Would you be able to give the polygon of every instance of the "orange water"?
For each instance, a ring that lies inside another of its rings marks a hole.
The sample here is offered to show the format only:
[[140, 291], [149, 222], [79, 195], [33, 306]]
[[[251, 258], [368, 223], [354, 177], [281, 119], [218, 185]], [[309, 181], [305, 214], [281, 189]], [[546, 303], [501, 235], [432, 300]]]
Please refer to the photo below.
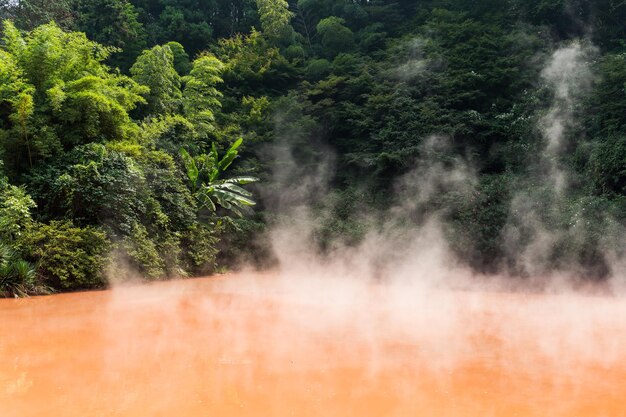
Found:
[[165, 417], [254, 416], [626, 416], [626, 306], [621, 298], [462, 292], [413, 293], [405, 289], [367, 288], [357, 292], [351, 287], [338, 294], [320, 289], [324, 297], [312, 297], [309, 290], [296, 293], [272, 287], [270, 276], [191, 280], [117, 289], [113, 291], [67, 294], [19, 300], [0, 300], [0, 417], [52, 417], [161, 416]]

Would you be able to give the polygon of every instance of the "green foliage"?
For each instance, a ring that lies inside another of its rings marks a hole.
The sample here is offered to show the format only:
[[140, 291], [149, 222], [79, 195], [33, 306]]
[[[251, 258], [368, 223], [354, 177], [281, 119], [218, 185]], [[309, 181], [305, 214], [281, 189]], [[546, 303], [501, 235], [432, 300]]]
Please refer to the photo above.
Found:
[[33, 183], [39, 185], [36, 197], [52, 216], [59, 218], [73, 219], [77, 225], [106, 225], [116, 234], [128, 234], [136, 220], [146, 209], [143, 195], [145, 188], [143, 173], [132, 159], [118, 152], [108, 150], [103, 144], [90, 144], [75, 148], [67, 157], [72, 163], [63, 160], [59, 166], [49, 165], [32, 179]]
[[217, 267], [218, 244], [220, 239], [216, 234], [215, 228], [205, 224], [200, 223], [195, 225], [183, 234], [181, 244], [184, 249], [183, 260], [187, 270], [194, 274], [199, 275], [209, 274], [215, 271]]
[[596, 67], [597, 72], [600, 79], [594, 89], [593, 95], [589, 99], [591, 118], [591, 128], [600, 135], [610, 135], [619, 134], [626, 126], [623, 116], [626, 112], [626, 54], [622, 53], [616, 54], [607, 54], [600, 59]]
[[255, 0], [257, 5], [261, 25], [264, 35], [277, 42], [283, 41], [290, 44], [290, 38], [293, 38], [293, 28], [289, 25], [293, 14], [289, 10], [289, 6], [287, 0]]
[[168, 46], [172, 52], [173, 56], [173, 64], [176, 72], [182, 76], [186, 75], [190, 72], [192, 68], [189, 56], [182, 45], [177, 42], [169, 42], [165, 45]]
[[23, 297], [32, 294], [44, 293], [46, 289], [38, 283], [35, 266], [20, 258], [12, 248], [4, 242], [0, 241], [0, 296], [6, 296]]
[[249, 117], [249, 122], [255, 122], [259, 124], [262, 123], [264, 116], [268, 113], [268, 109], [270, 102], [267, 96], [263, 96], [258, 98], [246, 96], [242, 100], [243, 106], [247, 108]]
[[449, 203], [453, 207], [452, 218], [452, 227], [449, 231], [452, 235], [450, 241], [457, 254], [466, 262], [477, 270], [487, 273], [497, 271], [498, 265], [493, 263], [493, 259], [500, 259], [504, 256], [503, 249], [505, 244], [502, 232], [507, 223], [509, 215], [509, 202], [511, 198], [511, 180], [508, 176], [492, 175], [484, 175], [478, 185], [468, 198], [461, 196], [454, 196], [454, 201]]
[[216, 230], [220, 241], [219, 246], [220, 250], [217, 254], [217, 264], [221, 267], [232, 268], [236, 270], [249, 265], [256, 265], [262, 268], [269, 268], [275, 265], [274, 255], [268, 247], [263, 239], [258, 237], [263, 235], [267, 230], [267, 226], [262, 219], [257, 217], [237, 218], [222, 217], [217, 224]]
[[318, 81], [324, 78], [331, 73], [331, 64], [328, 60], [324, 59], [316, 59], [309, 62], [305, 70], [306, 72], [307, 79], [313, 81]]
[[149, 41], [153, 45], [174, 41], [180, 43], [193, 56], [206, 48], [214, 40], [226, 37], [230, 37], [238, 33], [247, 33], [253, 25], [258, 27], [257, 11], [254, 0], [130, 0], [139, 13], [139, 20], [145, 26]]
[[160, 253], [156, 244], [150, 237], [146, 228], [140, 224], [134, 224], [130, 234], [123, 242], [122, 246], [132, 265], [144, 276], [151, 279], [155, 279], [164, 277], [166, 264]]
[[[202, 140], [199, 138], [194, 126], [188, 119], [181, 115], [168, 115], [168, 116], [157, 118], [150, 118], [142, 123], [140, 134], [140, 141], [148, 146], [167, 151], [169, 154], [176, 155], [181, 146], [184, 144], [193, 148], [198, 147]], [[142, 146], [135, 143], [131, 146]]]
[[27, 141], [28, 139], [30, 120], [33, 114], [33, 97], [34, 89], [24, 78], [24, 74], [13, 55], [3, 50], [0, 50], [0, 103], [9, 106], [10, 110], [9, 117], [3, 120], [3, 127], [8, 129], [11, 125], [15, 126], [17, 133]]
[[[102, 62], [109, 56], [110, 50], [89, 40], [81, 33], [65, 33], [55, 24], [42, 25], [23, 37], [10, 22], [4, 21], [4, 45], [0, 50], [5, 58], [0, 66], [0, 76], [10, 70], [13, 75], [4, 77], [5, 82], [0, 89], [2, 104], [9, 106], [9, 113], [0, 113], [0, 133], [9, 175], [20, 174], [25, 168], [29, 169], [42, 160], [57, 155], [65, 149], [88, 142], [127, 138], [135, 135], [136, 129], [127, 113], [144, 99], [139, 95], [145, 92], [145, 88], [140, 86], [127, 77], [110, 71]], [[10, 91], [18, 94], [10, 97]]]
[[[123, 49], [125, 54], [110, 58], [121, 50], [89, 41], [83, 33], [67, 32], [52, 23], [22, 33], [10, 21], [4, 21], [0, 57], [0, 156], [9, 178], [0, 180], [0, 212], [1, 238], [17, 255], [5, 264], [5, 282], [10, 279], [13, 290], [6, 284], [1, 291], [35, 291], [23, 259], [37, 262], [37, 274], [47, 285], [61, 289], [93, 288], [105, 285], [104, 273], [112, 240], [114, 252], [148, 278], [172, 277], [215, 270], [219, 239], [214, 213], [207, 210], [206, 200], [239, 213], [242, 206], [253, 205], [248, 192], [239, 186], [257, 179], [242, 175], [227, 180], [220, 177], [237, 156], [240, 139], [219, 159], [216, 142], [207, 155], [207, 140], [243, 133], [238, 120], [240, 115], [248, 128], [263, 123], [268, 103], [267, 97], [237, 97], [238, 108], [222, 110], [222, 75], [227, 66], [209, 52], [199, 55], [191, 64], [183, 46], [175, 41], [144, 51], [130, 70], [132, 79], [109, 67], [104, 62], [124, 63], [118, 59], [138, 54], [132, 50], [142, 43], [142, 29], [132, 5], [124, 0], [79, 0], [76, 23], [94, 38]], [[263, 79], [285, 59], [258, 33], [248, 38], [241, 35], [228, 56], [232, 67], [255, 69]], [[184, 183], [185, 174], [175, 159], [183, 147], [200, 156], [194, 160], [202, 167], [195, 192], [207, 197], [203, 205]], [[263, 68], [245, 60], [259, 58], [270, 66]], [[271, 53], [261, 57], [255, 56], [255, 49]]]
[[181, 82], [181, 78], [174, 66], [174, 55], [169, 45], [156, 46], [149, 50], [144, 51], [138, 58], [130, 70], [134, 80], [138, 83], [149, 87], [149, 93], [146, 98], [147, 104], [142, 113], [147, 116], [153, 116], [166, 115], [175, 113], [179, 110], [182, 101]]
[[227, 170], [238, 155], [238, 149], [244, 141], [240, 137], [227, 151], [224, 156], [220, 159], [214, 143], [210, 153], [193, 157], [182, 147], [180, 151], [181, 157], [185, 166], [191, 189], [197, 200], [201, 209], [207, 209], [212, 212], [216, 212], [216, 204], [240, 216], [245, 209], [256, 204], [251, 198], [252, 194], [240, 186], [258, 181], [257, 177], [242, 176], [225, 179], [218, 178]]
[[8, 242], [18, 239], [21, 235], [24, 229], [31, 225], [32, 221], [30, 212], [37, 206], [32, 199], [22, 187], [16, 187], [8, 184], [6, 178], [0, 177], [0, 241]]
[[306, 51], [301, 45], [293, 44], [284, 49], [282, 54], [287, 60], [292, 61], [302, 61], [306, 56]]
[[590, 169], [593, 180], [599, 192], [609, 194], [626, 195], [626, 137], [622, 136], [613, 136], [598, 144], [591, 157]]
[[256, 177], [249, 177], [236, 177], [219, 180], [203, 184], [197, 196], [201, 208], [206, 208], [212, 211], [216, 211], [216, 204], [230, 211], [239, 216], [243, 216], [243, 212], [251, 206], [257, 205], [255, 201], [251, 199], [252, 194], [240, 186], [245, 185], [258, 181]]
[[196, 222], [195, 203], [192, 196], [184, 182], [184, 177], [176, 164], [173, 156], [162, 151], [150, 151], [140, 156], [138, 163], [145, 177], [146, 213], [140, 217], [154, 236], [161, 236], [166, 238], [169, 234], [182, 232], [193, 226]]
[[7, 183], [6, 178], [0, 176], [0, 296], [14, 296], [18, 297], [45, 292], [45, 288], [40, 284], [34, 266], [21, 257], [18, 250], [19, 242], [23, 237], [25, 231], [29, 229], [33, 224], [30, 211], [36, 207], [33, 201], [23, 188], [13, 186]]
[[260, 32], [254, 30], [247, 36], [238, 34], [228, 39], [220, 39], [217, 46], [214, 50], [215, 54], [225, 65], [222, 77], [225, 82], [227, 91], [234, 97], [253, 96], [263, 94], [268, 90], [275, 91], [281, 86], [288, 82], [293, 75], [293, 71], [286, 59], [281, 55], [279, 49], [270, 45]]
[[118, 53], [114, 54], [110, 61], [115, 65], [128, 69], [136, 57], [146, 47], [146, 34], [142, 24], [138, 20], [138, 14], [132, 4], [127, 0], [80, 0], [76, 2], [77, 19], [75, 23], [76, 28], [85, 33], [92, 40], [102, 44], [119, 48]]
[[321, 38], [322, 45], [323, 45], [327, 54], [332, 57], [339, 53], [348, 51], [354, 47], [354, 36], [352, 31], [344, 25], [345, 21], [344, 19], [334, 16], [330, 16], [321, 20], [317, 25], [317, 32]]
[[220, 98], [224, 95], [215, 87], [223, 82], [221, 76], [224, 66], [222, 62], [213, 56], [209, 55], [205, 55], [195, 60], [192, 64], [192, 68], [189, 75], [184, 78], [183, 104], [184, 112], [188, 119], [195, 125], [196, 129], [199, 133], [204, 134], [214, 130], [213, 123], [215, 119], [214, 115], [215, 111], [221, 107]]
[[55, 288], [67, 290], [72, 290], [103, 287], [106, 283], [104, 273], [110, 244], [104, 232], [94, 227], [76, 227], [69, 221], [53, 221], [48, 224], [37, 224], [32, 227], [28, 228], [21, 239], [22, 244], [30, 253], [29, 257], [37, 263], [39, 273], [46, 278], [46, 284]]
[[387, 34], [384, 30], [384, 26], [379, 23], [375, 23], [364, 28], [359, 32], [357, 37], [359, 46], [364, 50], [369, 52], [377, 50], [384, 48], [386, 39], [387, 39]]
[[73, 0], [59, 0], [51, 1], [29, 0], [0, 0], [0, 17], [12, 19], [22, 29], [31, 30], [40, 25], [54, 21], [62, 27], [67, 28], [73, 27], [75, 18], [73, 11]]

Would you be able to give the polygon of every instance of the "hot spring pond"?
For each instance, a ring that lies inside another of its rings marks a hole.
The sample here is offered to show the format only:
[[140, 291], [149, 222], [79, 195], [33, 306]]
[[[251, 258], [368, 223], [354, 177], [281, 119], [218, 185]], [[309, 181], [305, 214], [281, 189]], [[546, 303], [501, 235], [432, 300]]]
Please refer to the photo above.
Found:
[[139, 285], [98, 292], [78, 293], [0, 301], [0, 417], [85, 417], [336, 416], [521, 417], [542, 416], [626, 416], [626, 298], [578, 295], [535, 295], [472, 291], [442, 291], [406, 286], [366, 285], [341, 280], [305, 284], [307, 278], [241, 274], [227, 277]]

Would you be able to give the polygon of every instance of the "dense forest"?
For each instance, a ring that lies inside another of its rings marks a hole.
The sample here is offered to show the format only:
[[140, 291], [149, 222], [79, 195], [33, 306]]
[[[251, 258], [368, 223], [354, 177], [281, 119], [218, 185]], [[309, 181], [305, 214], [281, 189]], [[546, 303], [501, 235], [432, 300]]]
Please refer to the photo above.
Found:
[[103, 287], [108, 279], [134, 273], [150, 279], [208, 274], [247, 261], [268, 267], [272, 260], [261, 238], [291, 204], [306, 204], [320, 219], [311, 235], [321, 254], [338, 241], [354, 246], [395, 207], [404, 206], [400, 227], [423, 224], [430, 216], [437, 216], [458, 262], [481, 273], [521, 276], [564, 270], [593, 280], [610, 277], [626, 249], [626, 2], [603, 0], [0, 0], [0, 293], [15, 295]]

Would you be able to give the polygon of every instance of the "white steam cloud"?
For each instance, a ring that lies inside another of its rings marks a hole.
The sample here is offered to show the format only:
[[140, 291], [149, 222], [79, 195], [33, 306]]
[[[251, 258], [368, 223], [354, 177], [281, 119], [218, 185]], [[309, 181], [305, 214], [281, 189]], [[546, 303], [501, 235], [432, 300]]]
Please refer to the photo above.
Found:
[[[559, 274], [555, 272], [558, 245], [583, 242], [588, 231], [584, 218], [584, 205], [574, 206], [570, 200], [572, 175], [563, 159], [585, 138], [576, 133], [576, 118], [582, 98], [591, 91], [595, 77], [591, 65], [598, 49], [585, 41], [574, 41], [554, 51], [541, 72], [541, 78], [552, 95], [552, 100], [545, 114], [538, 122], [538, 128], [544, 143], [529, 170], [528, 179], [514, 195], [511, 202], [508, 223], [504, 230], [505, 247], [509, 259], [515, 260], [512, 269], [514, 273], [547, 280], [551, 279], [562, 280], [568, 276], [575, 279], [584, 278], [585, 272], [577, 259], [569, 259], [567, 264], [558, 264]], [[568, 208], [580, 212], [571, 218], [578, 219], [565, 226], [562, 220], [567, 214]]]
[[[363, 282], [392, 281], [413, 283], [417, 285], [436, 286], [451, 279], [461, 267], [456, 264], [455, 258], [448, 246], [441, 217], [446, 214], [447, 207], [436, 205], [442, 194], [447, 193], [466, 195], [474, 189], [476, 178], [471, 166], [462, 158], [442, 158], [449, 150], [449, 138], [442, 136], [431, 136], [423, 141], [420, 151], [421, 157], [416, 164], [416, 168], [397, 181], [397, 204], [381, 216], [362, 214], [371, 228], [356, 247], [334, 241], [331, 252], [320, 253], [313, 238], [317, 229], [332, 209], [310, 210], [310, 202], [298, 199], [303, 195], [298, 184], [291, 188], [283, 189], [283, 198], [293, 203], [292, 207], [285, 207], [286, 213], [273, 228], [270, 241], [283, 275], [291, 277], [304, 275], [331, 276], [359, 277]], [[324, 188], [324, 184], [317, 183], [314, 188], [319, 191]], [[292, 189], [294, 195], [286, 196]], [[325, 178], [322, 174], [314, 178]]]
[[562, 196], [567, 185], [567, 173], [559, 160], [570, 139], [568, 132], [575, 124], [574, 115], [575, 107], [579, 98], [588, 91], [592, 84], [594, 76], [590, 68], [590, 60], [597, 51], [593, 46], [584, 45], [578, 40], [569, 45], [555, 51], [541, 74], [544, 80], [554, 93], [553, 101], [548, 112], [540, 121], [540, 127], [546, 142], [544, 153], [540, 158], [547, 169], [547, 180], [551, 182], [553, 189], [558, 196]]

